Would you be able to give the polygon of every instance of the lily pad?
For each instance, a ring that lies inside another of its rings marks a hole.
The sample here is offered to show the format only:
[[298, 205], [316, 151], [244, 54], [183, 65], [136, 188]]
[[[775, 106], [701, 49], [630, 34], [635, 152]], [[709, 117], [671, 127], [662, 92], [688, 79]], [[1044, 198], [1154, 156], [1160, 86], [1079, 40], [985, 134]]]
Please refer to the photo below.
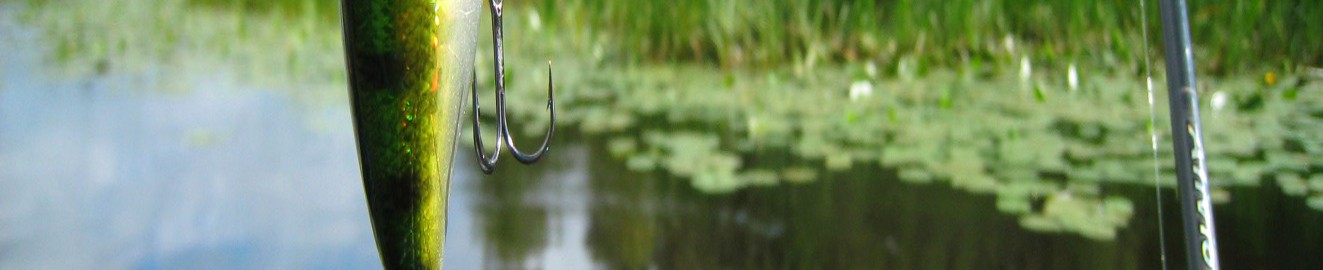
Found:
[[1318, 210], [1323, 210], [1323, 194], [1319, 194], [1317, 195], [1311, 196], [1311, 197], [1307, 199], [1307, 205], [1312, 208]]
[[1291, 173], [1279, 173], [1276, 177], [1277, 183], [1285, 194], [1296, 196], [1304, 195], [1308, 193], [1308, 187], [1305, 181], [1300, 178], [1297, 174]]

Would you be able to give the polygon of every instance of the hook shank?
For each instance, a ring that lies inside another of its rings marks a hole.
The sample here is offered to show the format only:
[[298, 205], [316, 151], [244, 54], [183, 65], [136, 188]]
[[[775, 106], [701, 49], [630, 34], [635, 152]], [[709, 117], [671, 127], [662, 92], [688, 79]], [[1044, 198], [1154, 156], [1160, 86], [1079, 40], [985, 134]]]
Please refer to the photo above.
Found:
[[494, 53], [493, 58], [494, 68], [497, 114], [497, 142], [495, 151], [489, 157], [484, 153], [479, 124], [477, 92], [476, 87], [476, 75], [474, 75], [471, 90], [473, 101], [474, 142], [480, 167], [484, 173], [489, 174], [493, 173], [502, 144], [509, 147], [513, 157], [521, 163], [530, 164], [537, 162], [550, 150], [550, 142], [554, 133], [555, 125], [554, 89], [550, 62], [548, 60], [548, 95], [547, 108], [550, 112], [550, 121], [547, 132], [541, 146], [532, 153], [524, 153], [517, 148], [508, 126], [509, 122], [506, 108], [504, 58], [503, 43], [503, 0], [489, 0], [492, 16], [492, 25]]

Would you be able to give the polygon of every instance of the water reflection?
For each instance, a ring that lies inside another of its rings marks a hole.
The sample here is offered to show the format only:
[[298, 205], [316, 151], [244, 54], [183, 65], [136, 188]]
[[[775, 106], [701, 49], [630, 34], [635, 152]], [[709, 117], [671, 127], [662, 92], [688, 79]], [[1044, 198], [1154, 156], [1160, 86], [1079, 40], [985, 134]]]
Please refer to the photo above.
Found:
[[601, 264], [614, 269], [645, 269], [655, 260], [654, 255], [657, 251], [659, 229], [661, 208], [667, 205], [663, 197], [658, 195], [658, 180], [656, 175], [642, 175], [632, 174], [600, 150], [587, 155], [588, 164], [594, 164], [592, 169], [597, 172], [589, 176], [587, 192], [591, 199], [588, 209], [588, 221], [587, 236], [584, 240], [589, 246], [593, 259]]
[[[232, 75], [245, 67], [232, 63], [199, 62], [189, 65], [212, 67], [182, 71], [160, 66], [131, 71], [114, 70], [71, 77], [50, 75], [38, 35], [12, 21], [11, 5], [0, 5], [0, 112], [0, 269], [179, 268], [259, 269], [264, 268], [375, 268], [378, 264], [364, 204], [343, 85], [279, 89], [247, 85]], [[1071, 234], [1045, 234], [1023, 230], [1016, 217], [996, 211], [996, 197], [957, 191], [945, 185], [899, 183], [897, 172], [869, 165], [816, 174], [814, 182], [750, 187], [719, 196], [698, 192], [689, 181], [658, 173], [636, 173], [611, 155], [604, 138], [567, 134], [544, 162], [482, 178], [470, 155], [460, 155], [455, 168], [445, 262], [448, 269], [549, 268], [553, 269], [872, 268], [1155, 269], [1159, 251], [1151, 188], [1103, 186], [1103, 193], [1127, 197], [1136, 205], [1134, 216], [1112, 241], [1098, 241]], [[1301, 268], [1323, 264], [1323, 236], [1315, 228], [1323, 227], [1323, 214], [1307, 209], [1301, 197], [1284, 197], [1278, 188], [1235, 188], [1232, 202], [1217, 208], [1224, 263], [1230, 268]], [[1178, 222], [1171, 214], [1166, 222], [1171, 259], [1180, 260]], [[804, 166], [804, 161], [757, 156], [768, 167]], [[1168, 200], [1162, 205], [1172, 214], [1177, 204]]]
[[[590, 268], [584, 264], [611, 269], [772, 269], [783, 268], [958, 269], [1001, 268], [1032, 269], [1160, 269], [1157, 223], [1154, 210], [1153, 190], [1141, 187], [1110, 187], [1104, 191], [1126, 197], [1142, 207], [1112, 241], [1096, 241], [1077, 235], [1045, 234], [1022, 229], [1017, 218], [992, 210], [997, 198], [991, 195], [972, 195], [940, 185], [899, 183], [896, 171], [877, 168], [858, 168], [843, 172], [822, 174], [817, 182], [745, 189], [726, 195], [711, 195], [698, 191], [686, 181], [661, 174], [640, 174], [627, 170], [622, 162], [610, 158], [606, 146], [581, 142], [598, 140], [590, 137], [556, 142], [564, 147], [551, 159], [564, 161], [520, 173], [513, 170], [488, 178], [456, 179], [472, 187], [456, 191], [477, 194], [469, 208], [493, 214], [476, 214], [472, 223], [483, 224], [479, 232], [462, 232], [484, 236], [483, 266], [490, 268]], [[1242, 244], [1222, 251], [1229, 267], [1272, 266], [1290, 268], [1321, 263], [1311, 255], [1323, 249], [1313, 244], [1323, 239], [1309, 231], [1312, 226], [1323, 225], [1323, 216], [1307, 210], [1299, 198], [1285, 197], [1276, 189], [1236, 188], [1231, 191], [1254, 202], [1237, 200], [1219, 209], [1220, 238]], [[1172, 267], [1181, 268], [1180, 234], [1166, 234]], [[1167, 232], [1177, 232], [1180, 220], [1168, 216]], [[1173, 214], [1179, 205], [1168, 201], [1163, 208]], [[450, 242], [447, 252], [463, 249]], [[582, 261], [585, 249], [591, 261]], [[511, 225], [513, 219], [527, 224]], [[1303, 224], [1283, 228], [1281, 224]]]
[[[525, 268], [525, 261], [542, 251], [548, 243], [549, 209], [549, 198], [539, 197], [539, 190], [547, 188], [547, 166], [536, 166], [529, 168], [501, 170], [499, 177], [488, 179], [477, 179], [476, 192], [481, 198], [470, 207], [476, 212], [475, 221], [481, 225], [483, 240], [487, 245], [484, 251], [491, 255], [484, 259], [484, 265], [504, 269]], [[468, 162], [455, 165], [475, 164]]]
[[[377, 264], [363, 204], [346, 110], [341, 107], [308, 107], [277, 90], [246, 89], [220, 68], [214, 73], [179, 73], [161, 69], [129, 73], [114, 72], [84, 77], [65, 77], [46, 72], [43, 49], [32, 30], [17, 27], [6, 12], [0, 30], [7, 40], [0, 46], [0, 142], [0, 269], [168, 268], [308, 268], [335, 267], [369, 268]], [[183, 94], [160, 91], [163, 85], [187, 85], [192, 91]]]

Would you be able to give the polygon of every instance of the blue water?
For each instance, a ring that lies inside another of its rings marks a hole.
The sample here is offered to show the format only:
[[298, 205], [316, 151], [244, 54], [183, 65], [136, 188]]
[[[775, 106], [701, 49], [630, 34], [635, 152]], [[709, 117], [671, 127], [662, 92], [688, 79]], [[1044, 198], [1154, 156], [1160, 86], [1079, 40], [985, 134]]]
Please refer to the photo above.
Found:
[[[11, 4], [0, 4], [0, 269], [370, 269], [379, 267], [360, 180], [345, 87], [336, 84], [285, 86], [258, 83], [239, 75], [247, 66], [204, 58], [135, 65], [142, 59], [90, 59], [91, 72], [72, 72], [51, 60], [51, 48], [33, 28], [18, 23]], [[826, 174], [813, 183], [754, 188], [725, 195], [701, 194], [682, 179], [630, 172], [591, 139], [559, 134], [554, 153], [536, 166], [520, 166], [506, 159], [495, 176], [482, 176], [468, 149], [458, 153], [452, 178], [444, 267], [448, 269], [522, 269], [658, 268], [677, 269], [856, 268], [1158, 269], [1158, 242], [1152, 189], [1141, 187], [1107, 187], [1135, 201], [1136, 215], [1113, 241], [1096, 241], [1065, 233], [1041, 233], [1024, 230], [1013, 216], [997, 212], [992, 196], [970, 194], [942, 185], [912, 185], [886, 178], [887, 171], [873, 167]], [[1224, 266], [1284, 268], [1319, 265], [1322, 214], [1305, 208], [1302, 199], [1282, 196], [1273, 188], [1234, 189], [1236, 201], [1217, 207]], [[1168, 258], [1179, 268], [1181, 254], [1178, 218], [1166, 216]], [[1165, 200], [1166, 213], [1175, 213], [1177, 203]]]

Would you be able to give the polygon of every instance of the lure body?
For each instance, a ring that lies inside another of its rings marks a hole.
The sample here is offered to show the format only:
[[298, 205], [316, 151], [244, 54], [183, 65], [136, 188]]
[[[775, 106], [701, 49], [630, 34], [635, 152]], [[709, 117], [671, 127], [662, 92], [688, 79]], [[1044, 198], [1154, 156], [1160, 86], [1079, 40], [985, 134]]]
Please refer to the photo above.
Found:
[[360, 164], [373, 231], [383, 266], [388, 269], [439, 269], [442, 263], [449, 179], [465, 94], [471, 82], [481, 1], [476, 0], [342, 0], [343, 34], [350, 89], [350, 98]]

